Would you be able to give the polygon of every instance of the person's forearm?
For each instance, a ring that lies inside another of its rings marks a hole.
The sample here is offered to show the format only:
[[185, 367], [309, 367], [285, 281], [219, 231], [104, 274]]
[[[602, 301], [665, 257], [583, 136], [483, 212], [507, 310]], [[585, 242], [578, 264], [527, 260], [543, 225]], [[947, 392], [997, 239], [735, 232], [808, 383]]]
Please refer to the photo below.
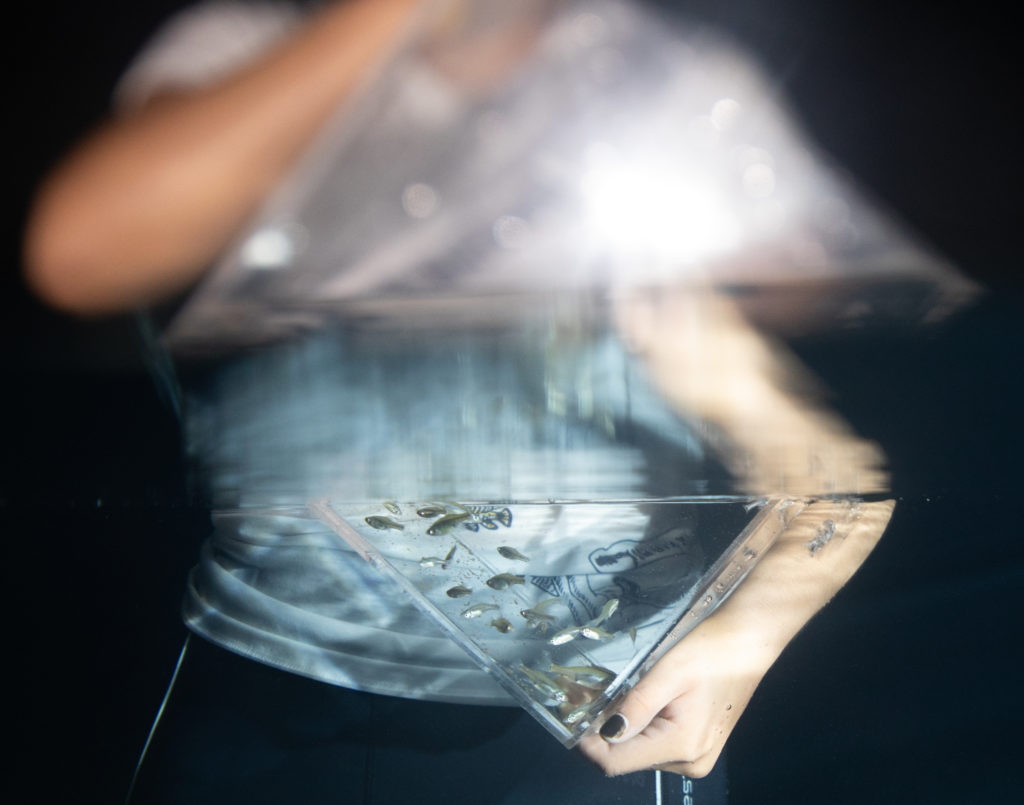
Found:
[[100, 313], [145, 304], [187, 287], [206, 268], [280, 179], [321, 126], [398, 40], [419, 0], [352, 0], [328, 7], [299, 32], [254, 65], [209, 89], [158, 98], [138, 113], [108, 123], [61, 164], [42, 187], [32, 213], [25, 243], [26, 272], [30, 283], [48, 302], [78, 313]]
[[858, 502], [824, 500], [814, 502], [798, 515], [742, 583], [711, 619], [714, 629], [749, 636], [745, 648], [746, 660], [761, 673], [767, 670], [789, 642], [803, 627], [850, 579], [875, 547], [885, 530], [894, 508], [894, 501]]

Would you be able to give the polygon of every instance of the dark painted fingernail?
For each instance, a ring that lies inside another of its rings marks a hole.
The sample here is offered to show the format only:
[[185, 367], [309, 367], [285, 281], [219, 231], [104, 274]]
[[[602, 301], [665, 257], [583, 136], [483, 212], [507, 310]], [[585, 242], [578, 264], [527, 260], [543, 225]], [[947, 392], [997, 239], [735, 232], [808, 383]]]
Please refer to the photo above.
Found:
[[625, 717], [620, 714], [615, 714], [604, 723], [600, 729], [600, 733], [601, 737], [610, 742], [615, 742], [626, 730], [628, 726], [628, 722]]

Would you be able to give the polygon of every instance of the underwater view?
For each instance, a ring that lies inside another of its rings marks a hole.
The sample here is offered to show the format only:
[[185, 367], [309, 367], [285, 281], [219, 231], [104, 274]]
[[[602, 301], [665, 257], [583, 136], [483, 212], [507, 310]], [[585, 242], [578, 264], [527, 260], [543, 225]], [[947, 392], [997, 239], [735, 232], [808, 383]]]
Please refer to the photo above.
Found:
[[[169, 220], [174, 208], [159, 192], [187, 185], [184, 163], [138, 193], [143, 166], [96, 172], [84, 208], [131, 199], [102, 260], [86, 260], [99, 224], [59, 232], [71, 268], [65, 296], [40, 279], [34, 238], [67, 154], [173, 105], [124, 104], [147, 86], [131, 59], [182, 3], [115, 3], [102, 15], [60, 3], [25, 41], [31, 134], [14, 166], [18, 199], [4, 288], [5, 444], [0, 465], [0, 532], [6, 536], [13, 786], [34, 802], [427, 802], [531, 805], [1017, 802], [1023, 781], [1017, 758], [1024, 556], [1015, 509], [1021, 486], [1024, 313], [1017, 202], [1021, 165], [1006, 137], [1017, 105], [1002, 62], [1011, 28], [968, 6], [785, 3], [768, 13], [755, 5], [635, 0], [427, 3], [291, 154], [275, 183], [220, 235], [188, 280], [92, 309], [74, 297], [159, 240], [132, 222]], [[241, 138], [203, 166], [200, 197], [243, 151]], [[308, 9], [301, 3], [262, 11], [297, 31]], [[348, 0], [324, 8], [380, 11], [403, 2]], [[309, 79], [271, 96], [299, 103]], [[90, 139], [116, 85], [116, 113]], [[207, 241], [195, 231], [170, 239], [190, 247]], [[258, 173], [246, 158], [234, 189]], [[227, 122], [190, 143], [218, 142]]]

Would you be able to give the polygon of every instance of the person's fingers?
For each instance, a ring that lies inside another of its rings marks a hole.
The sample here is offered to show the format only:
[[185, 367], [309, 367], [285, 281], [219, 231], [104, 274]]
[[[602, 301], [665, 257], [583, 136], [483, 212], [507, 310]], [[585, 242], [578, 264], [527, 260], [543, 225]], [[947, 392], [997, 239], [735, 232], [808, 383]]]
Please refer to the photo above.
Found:
[[707, 775], [721, 751], [721, 744], [715, 744], [694, 713], [687, 719], [685, 700], [677, 700], [666, 707], [648, 723], [642, 731], [623, 741], [613, 744], [598, 735], [589, 736], [579, 745], [582, 752], [611, 776], [644, 769], [659, 768], [696, 777]]
[[604, 722], [599, 731], [600, 737], [612, 744], [624, 742], [643, 732], [654, 719], [670, 702], [687, 693], [689, 676], [682, 665], [675, 662], [659, 662], [644, 676], [624, 698], [614, 712]]

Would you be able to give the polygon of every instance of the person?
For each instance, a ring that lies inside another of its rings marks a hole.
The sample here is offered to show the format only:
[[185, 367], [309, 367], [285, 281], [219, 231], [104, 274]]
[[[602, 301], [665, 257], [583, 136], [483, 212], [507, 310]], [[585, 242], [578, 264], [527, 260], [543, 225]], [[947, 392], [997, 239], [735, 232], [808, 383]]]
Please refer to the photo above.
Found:
[[[329, 3], [307, 14], [288, 7], [207, 6], [167, 30], [122, 83], [116, 113], [62, 161], [41, 185], [25, 235], [26, 278], [41, 298], [60, 309], [83, 316], [102, 315], [152, 305], [189, 290], [241, 231], [339, 107], [347, 103], [420, 23], [432, 4], [413, 0], [351, 0]], [[637, 295], [620, 300], [616, 318], [625, 339], [663, 381], [658, 389], [674, 404], [730, 435], [737, 463], [733, 469], [755, 488], [765, 488], [784, 470], [791, 495], [807, 494], [807, 504], [730, 598], [655, 664], [580, 750], [604, 775], [617, 776], [653, 769], [700, 779], [710, 774], [759, 682], [793, 637], [856, 572], [882, 536], [894, 505], [888, 500], [859, 503], [817, 496], [823, 478], [871, 478], [860, 487], [881, 492], [878, 449], [852, 433], [840, 419], [788, 390], [786, 360], [722, 295], [707, 291], [651, 298]], [[205, 636], [231, 650], [313, 679], [374, 693], [330, 701], [323, 712], [345, 723], [351, 752], [364, 739], [384, 755], [379, 718], [392, 704], [351, 656], [326, 671], [260, 647], [252, 629], [240, 640], [210, 627]], [[420, 723], [404, 709], [389, 729], [400, 730], [436, 764], [437, 729], [416, 728], [439, 717], [424, 709]], [[684, 339], [654, 338], [696, 321], [721, 349], [695, 353]], [[207, 713], [208, 742], [192, 746], [191, 758], [252, 733], [218, 727]], [[443, 701], [457, 709], [460, 696], [423, 692], [422, 680], [403, 683], [400, 669], [390, 694]], [[182, 793], [171, 783], [182, 767], [171, 767], [146, 790], [195, 802], [204, 801], [194, 790]], [[521, 41], [504, 52], [492, 42], [467, 63], [506, 65], [522, 51]], [[339, 763], [312, 753], [289, 767], [290, 786], [317, 773], [315, 763]], [[602, 778], [576, 790], [581, 802], [602, 802], [594, 793], [602, 785], [615, 797], [623, 792]], [[271, 677], [261, 684], [287, 691], [290, 685], [315, 685], [307, 695], [323, 703], [321, 684]], [[233, 658], [221, 659], [222, 673], [276, 674]], [[264, 643], [279, 647], [292, 639], [277, 615]], [[489, 716], [470, 735], [487, 742], [503, 717]], [[211, 762], [210, 776], [226, 778], [240, 759]], [[558, 767], [533, 759], [544, 783], [554, 786]], [[494, 784], [480, 779], [493, 756], [465, 774], [473, 785]], [[265, 802], [288, 797], [259, 776]], [[346, 776], [363, 778], [362, 760], [342, 762]], [[841, 539], [821, 539], [823, 523], [840, 524]], [[230, 801], [222, 787], [204, 790], [212, 801]], [[752, 404], [738, 405], [734, 390], [739, 383]], [[207, 609], [189, 622], [201, 634]], [[486, 692], [461, 698], [461, 702], [487, 702]], [[220, 698], [228, 698], [232, 684], [224, 674]], [[409, 755], [396, 750], [392, 763], [410, 763]], [[478, 78], [490, 71], [451, 67]], [[521, 789], [522, 801], [539, 795], [536, 789]], [[218, 697], [199, 693], [194, 698], [209, 705]], [[770, 438], [781, 421], [785, 440]], [[558, 802], [576, 801], [563, 791]], [[243, 770], [229, 784], [238, 787]]]

